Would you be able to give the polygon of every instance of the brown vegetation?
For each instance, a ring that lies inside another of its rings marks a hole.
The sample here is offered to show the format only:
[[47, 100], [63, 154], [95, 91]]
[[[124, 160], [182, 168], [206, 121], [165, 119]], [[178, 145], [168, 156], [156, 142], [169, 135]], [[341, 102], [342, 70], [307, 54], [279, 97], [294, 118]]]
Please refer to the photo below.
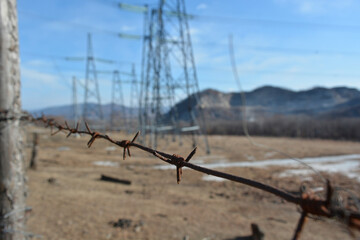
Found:
[[[292, 137], [309, 138], [331, 139], [338, 140], [347, 140], [360, 141], [360, 119], [354, 118], [326, 119], [313, 118], [304, 116], [287, 116], [277, 115], [279, 116], [268, 117], [255, 121], [247, 123], [250, 134], [256, 136]], [[218, 120], [216, 121], [212, 121], [208, 123], [207, 130], [208, 134], [215, 135], [244, 135], [244, 129], [243, 131], [242, 121], [234, 121]]]

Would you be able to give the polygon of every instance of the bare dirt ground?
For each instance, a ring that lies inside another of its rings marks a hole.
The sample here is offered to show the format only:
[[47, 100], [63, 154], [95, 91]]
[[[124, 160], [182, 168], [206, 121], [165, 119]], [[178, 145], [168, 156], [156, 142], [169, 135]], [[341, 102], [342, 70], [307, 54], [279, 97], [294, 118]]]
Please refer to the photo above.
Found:
[[[32, 128], [28, 128], [28, 141], [31, 142], [31, 132], [41, 130], [37, 170], [27, 170], [29, 193], [27, 204], [32, 207], [27, 223], [27, 231], [40, 235], [45, 239], [214, 239], [247, 239], [251, 232], [250, 223], [257, 223], [265, 235], [265, 239], [291, 239], [300, 215], [297, 207], [269, 194], [240, 184], [227, 181], [222, 182], [204, 181], [201, 174], [189, 169], [184, 169], [183, 178], [180, 184], [176, 183], [176, 170], [155, 170], [153, 166], [164, 163], [152, 156], [132, 147], [132, 157], [122, 161], [122, 148], [110, 148], [112, 144], [98, 139], [89, 150], [86, 145], [87, 137], [76, 138], [72, 137], [66, 139], [64, 133], [51, 137], [48, 131]], [[242, 161], [272, 159], [285, 157], [273, 151], [253, 146], [245, 137], [210, 136], [209, 140], [212, 147], [212, 154], [208, 157], [201, 147], [197, 153], [194, 162]], [[297, 158], [360, 153], [360, 143], [356, 142], [278, 138], [258, 138], [254, 141], [279, 149]], [[290, 191], [297, 192], [301, 183], [304, 179], [300, 176], [282, 177], [277, 176], [287, 166], [264, 168], [225, 168], [220, 170], [244, 177], [257, 180]], [[335, 220], [310, 219], [307, 223], [301, 239], [353, 239], [345, 226]], [[191, 145], [186, 143], [180, 148], [177, 143], [164, 140], [159, 143], [159, 150], [186, 156], [191, 150]], [[359, 182], [338, 174], [326, 176], [335, 184], [360, 193]], [[100, 181], [101, 173], [131, 181], [132, 185], [126, 185]], [[95, 161], [108, 161], [120, 166], [96, 166]], [[108, 133], [118, 139], [132, 139], [128, 134]], [[317, 176], [313, 176], [312, 185], [318, 187], [323, 185]], [[28, 149], [27, 158], [31, 157]]]

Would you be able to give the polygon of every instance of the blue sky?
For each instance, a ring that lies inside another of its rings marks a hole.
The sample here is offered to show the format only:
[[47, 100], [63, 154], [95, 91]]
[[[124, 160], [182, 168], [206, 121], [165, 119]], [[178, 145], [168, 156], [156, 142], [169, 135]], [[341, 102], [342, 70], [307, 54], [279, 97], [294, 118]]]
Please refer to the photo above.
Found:
[[[237, 66], [244, 90], [250, 90], [265, 85], [273, 85], [295, 90], [309, 89], [315, 86], [333, 87], [338, 86], [354, 87], [360, 89], [360, 14], [360, 0], [259, 0], [255, 1], [245, 0], [206, 1], [186, 0], [187, 11], [197, 17], [189, 22], [192, 35], [194, 55], [197, 67], [200, 89], [213, 88], [225, 91], [238, 91], [237, 86], [232, 74], [228, 51], [228, 35], [233, 35]], [[119, 63], [113, 64], [97, 63], [97, 69], [111, 71], [117, 69], [130, 72], [132, 62], [136, 64], [137, 75], [140, 76], [141, 51], [142, 44], [140, 40], [120, 39], [115, 33], [141, 34], [143, 30], [143, 19], [141, 14], [121, 10], [116, 5], [116, 1], [109, 0], [18, 0], [18, 6], [22, 84], [22, 100], [24, 109], [30, 110], [57, 105], [70, 104], [72, 97], [71, 78], [75, 76], [82, 81], [85, 76], [85, 61], [67, 61], [64, 57], [85, 57], [87, 32], [93, 33], [93, 45], [95, 57], [113, 60]], [[99, 78], [100, 92], [103, 103], [109, 103], [111, 98], [111, 75], [101, 74]], [[124, 3], [137, 4], [147, 3], [156, 7], [157, 1], [124, 1]], [[78, 101], [83, 102], [83, 90], [78, 86]], [[128, 87], [124, 86], [126, 100]]]

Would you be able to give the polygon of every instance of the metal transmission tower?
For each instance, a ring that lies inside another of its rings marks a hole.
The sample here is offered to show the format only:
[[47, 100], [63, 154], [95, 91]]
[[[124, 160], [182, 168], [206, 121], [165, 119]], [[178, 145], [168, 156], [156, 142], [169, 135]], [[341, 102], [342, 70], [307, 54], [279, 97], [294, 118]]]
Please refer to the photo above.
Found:
[[[110, 123], [111, 129], [115, 129], [115, 122], [119, 122], [123, 129], [127, 129], [130, 133], [131, 132], [138, 128], [136, 121], [134, 111], [138, 106], [139, 97], [138, 94], [138, 82], [135, 68], [135, 64], [132, 64], [132, 68], [131, 73], [115, 71], [113, 73], [112, 91], [111, 114], [111, 121]], [[125, 103], [124, 98], [124, 87], [125, 83], [127, 85], [125, 91], [129, 91], [129, 102]], [[120, 105], [121, 107], [120, 109], [116, 109], [116, 105]], [[129, 106], [126, 110], [125, 104], [129, 104]]]
[[[184, 0], [160, 0], [158, 7], [156, 9], [152, 9], [149, 18], [148, 31], [145, 36], [144, 40], [146, 51], [146, 64], [144, 64], [142, 77], [141, 105], [140, 118], [143, 132], [150, 132], [150, 145], [156, 148], [159, 136], [166, 132], [170, 132], [179, 137], [181, 142], [181, 134], [186, 133], [191, 134], [193, 145], [196, 145], [196, 135], [203, 135], [205, 143], [206, 150], [209, 154], [209, 147], [206, 134], [202, 134], [198, 121], [197, 116], [202, 120], [202, 126], [205, 127], [205, 122], [203, 117], [201, 108], [194, 109], [194, 106], [201, 105], [198, 95], [199, 89], [198, 82], [189, 29], [188, 20], [191, 16], [186, 14], [186, 12]], [[183, 99], [188, 99], [181, 105], [176, 103]], [[178, 115], [181, 111], [182, 116]], [[178, 109], [180, 105], [182, 109]]]
[[130, 87], [130, 103], [129, 114], [128, 114], [131, 119], [133, 119], [132, 124], [129, 123], [130, 127], [129, 130], [133, 132], [137, 129], [138, 131], [139, 127], [139, 122], [136, 122], [136, 116], [139, 114], [135, 114], [139, 109], [139, 97], [138, 86], [139, 82], [137, 78], [135, 66], [135, 64], [132, 64], [132, 69], [130, 79], [131, 77], [130, 82], [131, 86]]
[[78, 122], [79, 118], [79, 112], [77, 100], [77, 80], [75, 76], [74, 76], [72, 80], [73, 80], [72, 85], [73, 83], [72, 96], [73, 108], [73, 112], [74, 124], [76, 124]]
[[[93, 55], [92, 40], [91, 35], [89, 32], [87, 42], [87, 52], [86, 65], [85, 88], [85, 94], [83, 112], [83, 118], [85, 121], [88, 117], [93, 118], [98, 118], [103, 119], [103, 115], [101, 106], [101, 102], [98, 83], [97, 77], [97, 73], [95, 63], [95, 59]], [[91, 100], [95, 100], [95, 104], [90, 103]]]
[[122, 82], [120, 76], [119, 71], [115, 70], [113, 73], [112, 87], [112, 91], [111, 110], [111, 120], [110, 125], [111, 129], [114, 129], [115, 125], [115, 121], [121, 120], [119, 118], [119, 112], [116, 108], [116, 104], [118, 103], [121, 107], [120, 112], [125, 123], [126, 123], [125, 111], [124, 104], [124, 100], [122, 86]]
[[[133, 5], [124, 3], [119, 3], [117, 6], [123, 10], [142, 14], [144, 18], [143, 24], [143, 35], [139, 35], [119, 34], [118, 37], [125, 38], [134, 40], [138, 40], [142, 39], [143, 41], [142, 57], [141, 68], [142, 70], [140, 78], [141, 78], [141, 83], [145, 82], [143, 81], [144, 77], [145, 71], [144, 72], [146, 62], [146, 58], [148, 46], [147, 42], [149, 38], [148, 30], [149, 12], [149, 8], [147, 4], [140, 6]], [[143, 96], [145, 96], [144, 87], [141, 85], [139, 90], [138, 87], [139, 83], [136, 78], [135, 67], [133, 64], [131, 87], [130, 106], [132, 110], [132, 117], [134, 112], [133, 112], [135, 105], [138, 109], [139, 113], [138, 114], [138, 124], [144, 127], [143, 120], [143, 115], [141, 109], [143, 109]], [[140, 141], [143, 142], [145, 136], [140, 138]], [[137, 127], [135, 123], [135, 129], [138, 129], [138, 125]], [[136, 105], [134, 103], [137, 98]], [[145, 131], [141, 131], [144, 133], [145, 134]]]

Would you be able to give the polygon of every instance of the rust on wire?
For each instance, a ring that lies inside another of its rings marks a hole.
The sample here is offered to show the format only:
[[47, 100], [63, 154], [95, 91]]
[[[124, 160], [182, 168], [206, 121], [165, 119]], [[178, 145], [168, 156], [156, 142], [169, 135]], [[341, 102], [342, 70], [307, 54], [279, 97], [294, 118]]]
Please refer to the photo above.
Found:
[[174, 165], [176, 166], [177, 178], [177, 183], [179, 184], [181, 180], [182, 174], [182, 167], [185, 166], [184, 164], [189, 162], [192, 157], [193, 157], [195, 153], [197, 148], [195, 147], [185, 160], [184, 158], [179, 155], [175, 154], [173, 154], [170, 158], [166, 158], [161, 155], [156, 151], [152, 154], [155, 154], [153, 155], [164, 161]]
[[152, 154], [163, 161], [176, 166], [177, 178], [177, 183], [179, 184], [181, 180], [183, 167], [187, 167], [199, 172], [211, 175], [250, 186], [275, 195], [289, 202], [300, 206], [302, 212], [296, 229], [294, 233], [294, 239], [299, 239], [301, 233], [307, 218], [310, 215], [329, 218], [336, 218], [344, 222], [349, 227], [360, 230], [360, 213], [345, 208], [335, 207], [331, 200], [335, 191], [328, 180], [327, 183], [327, 192], [324, 200], [312, 193], [302, 193], [300, 197], [294, 195], [274, 187], [253, 180], [206, 168], [193, 164], [189, 162], [196, 152], [196, 148], [193, 149], [186, 159], [179, 155], [175, 154], [170, 154], [156, 150], [150, 148], [136, 143], [135, 141], [140, 133], [138, 131], [132, 140], [126, 140], [118, 141], [114, 140], [108, 136], [95, 131], [92, 131], [87, 123], [85, 122], [86, 131], [79, 130], [79, 122], [74, 129], [70, 127], [66, 121], [64, 126], [51, 119], [49, 119], [45, 116], [35, 118], [28, 114], [22, 114], [21, 120], [44, 123], [46, 127], [56, 128], [56, 131], [51, 133], [54, 135], [62, 131], [66, 132], [68, 137], [72, 134], [81, 134], [90, 135], [90, 139], [87, 144], [88, 148], [92, 146], [96, 139], [104, 139], [118, 146], [123, 148], [123, 159], [125, 160], [127, 151], [128, 156], [131, 158], [130, 147], [134, 147]]
[[294, 234], [293, 240], [297, 240], [299, 239], [303, 228], [306, 222], [307, 218], [307, 214], [306, 212], [302, 212], [301, 216], [298, 223], [297, 227]]
[[123, 160], [127, 159], [126, 158], [126, 150], [127, 152], [129, 157], [131, 157], [130, 146], [132, 146], [132, 145], [135, 141], [139, 135], [140, 133], [140, 131], [138, 131], [132, 140], [133, 141], [125, 140], [116, 142], [117, 145], [123, 148]]

